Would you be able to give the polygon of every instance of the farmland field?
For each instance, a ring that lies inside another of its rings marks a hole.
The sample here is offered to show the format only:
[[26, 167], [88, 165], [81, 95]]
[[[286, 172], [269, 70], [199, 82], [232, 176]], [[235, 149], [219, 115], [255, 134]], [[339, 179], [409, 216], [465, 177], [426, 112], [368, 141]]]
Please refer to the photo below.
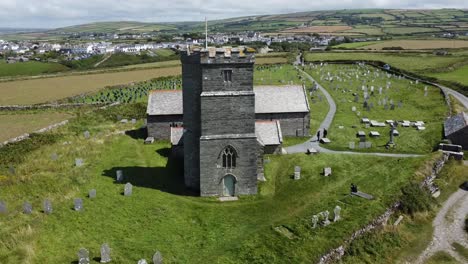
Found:
[[66, 71], [70, 69], [62, 64], [56, 63], [46, 63], [33, 61], [25, 62], [20, 62], [11, 64], [7, 64], [4, 60], [0, 60], [0, 77], [11, 76], [27, 76], [34, 75], [47, 74]]
[[37, 130], [41, 129], [50, 125], [56, 123], [63, 121], [69, 118], [71, 116], [69, 114], [56, 112], [40, 112], [42, 113], [30, 114], [23, 114], [19, 113], [15, 114], [0, 114], [0, 142], [16, 137], [25, 133], [30, 133]]
[[391, 41], [385, 41], [376, 43], [365, 47], [367, 49], [371, 49], [380, 50], [385, 47], [401, 47], [404, 49], [416, 49], [414, 50], [423, 49], [451, 49], [468, 48], [468, 41], [456, 40], [393, 40]]
[[346, 49], [350, 49], [367, 48], [367, 46], [379, 43], [378, 41], [368, 41], [364, 42], [361, 42], [345, 43], [337, 45], [332, 47], [333, 49], [337, 49], [341, 48]]
[[348, 26], [312, 26], [310, 27], [300, 28], [294, 29], [290, 29], [283, 32], [292, 33], [324, 33], [341, 32], [352, 29], [352, 27]]
[[464, 66], [449, 72], [431, 73], [427, 74], [430, 76], [434, 77], [438, 79], [461, 83], [462, 84], [468, 86], [468, 65]]
[[181, 75], [181, 67], [169, 67], [166, 68], [135, 70], [126, 72], [116, 72], [96, 74], [81, 75], [77, 75], [37, 79], [6, 82], [0, 82], [0, 105], [23, 104], [32, 104], [48, 102], [84, 93], [96, 91], [107, 86], [113, 86], [117, 85], [143, 81], [159, 77], [168, 76]]
[[412, 27], [393, 27], [391, 28], [384, 28], [384, 33], [395, 35], [401, 35], [418, 33], [429, 32], [436, 32], [441, 30], [437, 28]]

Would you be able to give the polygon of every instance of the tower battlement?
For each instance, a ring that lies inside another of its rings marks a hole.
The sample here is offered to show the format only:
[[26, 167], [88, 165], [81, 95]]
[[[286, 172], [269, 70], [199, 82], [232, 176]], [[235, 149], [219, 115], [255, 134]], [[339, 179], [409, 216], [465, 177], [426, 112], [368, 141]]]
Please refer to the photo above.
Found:
[[190, 49], [190, 48], [182, 52], [181, 59], [183, 63], [194, 64], [251, 64], [255, 63], [255, 52], [252, 48], [240, 47], [234, 48], [228, 47], [218, 48], [214, 47], [210, 47], [207, 49], [203, 48], [203, 49], [198, 48]]

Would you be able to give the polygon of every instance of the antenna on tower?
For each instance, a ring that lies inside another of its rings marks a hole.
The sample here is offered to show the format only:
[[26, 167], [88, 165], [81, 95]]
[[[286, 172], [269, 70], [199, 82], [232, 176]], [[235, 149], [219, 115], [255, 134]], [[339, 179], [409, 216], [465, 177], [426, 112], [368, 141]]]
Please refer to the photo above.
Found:
[[207, 51], [208, 48], [208, 26], [207, 17], [205, 17], [205, 38], [206, 36], [205, 43], [205, 47]]

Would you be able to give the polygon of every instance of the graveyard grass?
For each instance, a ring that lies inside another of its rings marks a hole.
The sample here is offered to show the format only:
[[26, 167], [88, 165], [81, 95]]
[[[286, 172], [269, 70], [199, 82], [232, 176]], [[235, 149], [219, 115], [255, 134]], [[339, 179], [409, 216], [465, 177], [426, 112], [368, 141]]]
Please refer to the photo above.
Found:
[[[221, 204], [214, 198], [200, 198], [185, 190], [179, 164], [167, 158], [170, 144], [166, 141], [145, 146], [138, 131], [119, 136], [118, 131], [132, 129], [132, 125], [110, 122], [93, 113], [92, 117], [82, 115], [68, 126], [58, 130], [64, 141], [71, 141], [72, 145], [64, 145], [62, 141], [41, 148], [26, 155], [23, 163], [15, 165], [17, 175], [9, 176], [6, 167], [0, 168], [2, 191], [0, 199], [6, 200], [10, 213], [1, 217], [0, 236], [0, 263], [68, 263], [75, 261], [79, 248], [86, 247], [95, 263], [99, 260], [99, 248], [105, 242], [112, 248], [112, 257], [116, 263], [131, 263], [143, 258], [150, 259], [156, 250], [161, 251], [166, 263], [228, 263], [292, 263], [312, 262], [331, 248], [337, 246], [353, 232], [384, 211], [400, 194], [400, 188], [415, 177], [415, 173], [429, 157], [406, 159], [360, 156], [327, 155], [313, 156], [300, 155], [280, 156], [269, 156], [265, 171], [267, 182], [261, 183], [258, 196], [241, 197], [239, 202]], [[311, 229], [311, 216], [325, 210], [332, 212], [336, 205], [341, 206], [342, 220], [325, 228]], [[120, 169], [134, 186], [132, 197], [122, 196], [124, 184], [114, 182], [115, 172]], [[370, 201], [348, 196], [350, 183], [358, 184], [360, 190], [374, 195], [377, 199]], [[44, 198], [52, 199], [54, 212], [47, 216], [40, 212]], [[26, 199], [33, 203], [34, 213], [28, 216], [18, 212]], [[73, 211], [74, 198], [84, 198], [84, 212]], [[296, 181], [291, 179], [295, 166], [302, 166], [302, 180]], [[333, 172], [331, 177], [326, 178], [321, 175], [322, 168], [332, 166]], [[89, 189], [97, 189], [97, 198], [91, 201], [86, 197]], [[79, 168], [73, 167], [75, 158], [83, 158], [86, 166]], [[91, 131], [91, 139], [85, 140], [82, 133], [85, 129]], [[56, 152], [60, 158], [53, 162], [50, 157]], [[275, 231], [274, 227], [281, 227], [282, 232]]]
[[[363, 79], [362, 73], [369, 70], [372, 77], [375, 71], [382, 76], [383, 72], [370, 66], [363, 67], [355, 65], [339, 65], [333, 64], [311, 69], [307, 65], [305, 70], [331, 94], [337, 106], [337, 111], [327, 137], [333, 142], [324, 147], [336, 150], [349, 150], [349, 142], [355, 142], [356, 147], [355, 151], [397, 153], [413, 153], [420, 154], [432, 152], [443, 136], [443, 123], [448, 112], [448, 108], [439, 89], [428, 85], [428, 96], [424, 97], [424, 84], [410, 84], [410, 80], [393, 78], [387, 79], [386, 75], [384, 79], [375, 78], [375, 82], [370, 82], [373, 77], [367, 78], [368, 93], [371, 94], [370, 87], [374, 85], [374, 95], [368, 100], [369, 104], [373, 102], [374, 106], [369, 112], [363, 106], [363, 92], [361, 88]], [[395, 120], [424, 121], [426, 130], [418, 131], [413, 127], [406, 128], [398, 126], [399, 136], [395, 137], [396, 147], [388, 150], [384, 147], [389, 140], [389, 124], [384, 127], [371, 127], [367, 128], [360, 122], [361, 118], [367, 118], [381, 122], [388, 120]], [[344, 78], [344, 74], [354, 77], [359, 70], [360, 80], [352, 79], [352, 86], [347, 78], [345, 82], [338, 82], [335, 77], [333, 82], [319, 79], [330, 72], [332, 77], [337, 76]], [[366, 133], [367, 141], [372, 142], [372, 149], [358, 149], [359, 141], [355, 134], [360, 130]], [[387, 96], [394, 101], [395, 110], [385, 110], [383, 105], [378, 105], [378, 101]], [[374, 138], [369, 137], [370, 130], [380, 132], [380, 137]], [[357, 93], [360, 97], [359, 102], [355, 103], [353, 93]], [[392, 82], [391, 88], [386, 92], [386, 81]], [[383, 87], [383, 93], [379, 96], [379, 87]], [[356, 107], [357, 111], [352, 113], [352, 106]], [[402, 100], [402, 108], [397, 106]], [[341, 125], [344, 129], [338, 129]], [[339, 85], [338, 91], [335, 86]], [[343, 93], [343, 89], [348, 90]], [[356, 115], [360, 111], [360, 116]]]

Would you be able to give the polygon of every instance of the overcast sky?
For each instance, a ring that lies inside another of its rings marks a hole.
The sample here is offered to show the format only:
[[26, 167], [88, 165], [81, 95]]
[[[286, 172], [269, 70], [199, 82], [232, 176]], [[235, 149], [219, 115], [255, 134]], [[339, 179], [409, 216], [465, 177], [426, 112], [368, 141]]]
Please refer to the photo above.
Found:
[[306, 11], [341, 9], [372, 8], [419, 8], [423, 9], [440, 8], [468, 8], [468, 0], [355, 0], [329, 0], [325, 1], [303, 0], [233, 0], [229, 1], [221, 0], [130, 0], [123, 1], [118, 0], [0, 0], [0, 27], [20, 27], [53, 28], [86, 23], [100, 21], [119, 21], [123, 20], [132, 21], [153, 22], [200, 21], [206, 16], [210, 19], [216, 19], [250, 15], [273, 14]]

